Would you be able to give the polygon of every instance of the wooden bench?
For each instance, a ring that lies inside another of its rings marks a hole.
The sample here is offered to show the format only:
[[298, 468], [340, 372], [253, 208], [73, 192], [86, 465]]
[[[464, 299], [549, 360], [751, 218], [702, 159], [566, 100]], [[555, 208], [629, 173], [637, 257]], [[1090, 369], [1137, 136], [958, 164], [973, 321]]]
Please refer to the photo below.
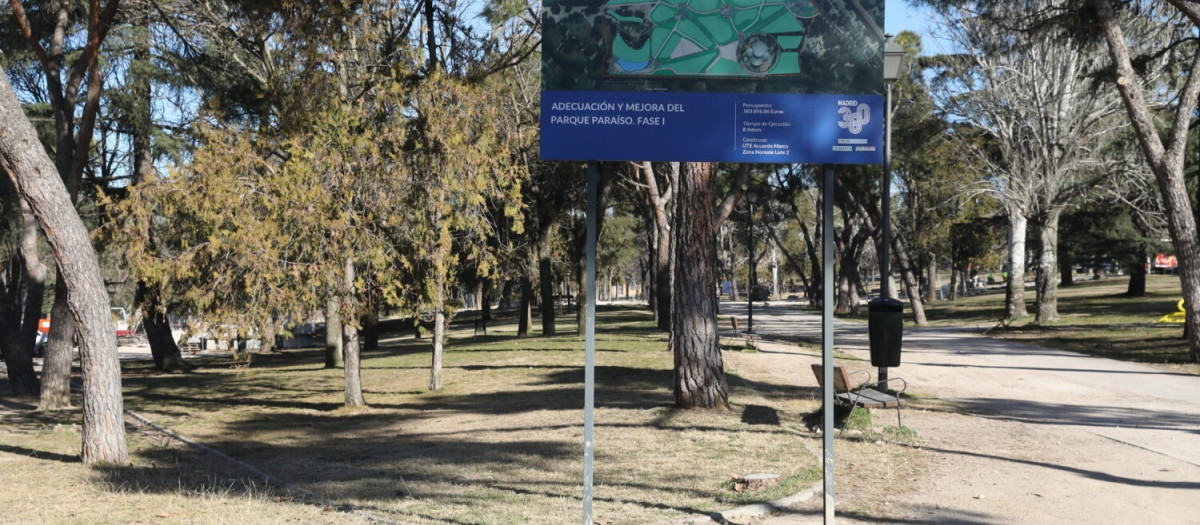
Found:
[[731, 347], [734, 340], [740, 340], [743, 345], [748, 345], [757, 350], [757, 343], [762, 339], [755, 334], [745, 332], [740, 329], [739, 322], [736, 317], [731, 316], [729, 319], [733, 330], [733, 334], [726, 343]]
[[[854, 387], [844, 366], [834, 366], [833, 374], [835, 398], [853, 409], [857, 407], [870, 408], [895, 408], [897, 412], [898, 427], [902, 426], [900, 409], [902, 402], [899, 397], [907, 387], [906, 381], [901, 378], [890, 378], [886, 381], [880, 382], [872, 382], [869, 370], [857, 370], [854, 374], [862, 374], [866, 375], [866, 380]], [[817, 379], [819, 386], [824, 387], [824, 373], [822, 364], [811, 364], [812, 370]], [[886, 383], [899, 382], [903, 385], [895, 395], [886, 392]]]

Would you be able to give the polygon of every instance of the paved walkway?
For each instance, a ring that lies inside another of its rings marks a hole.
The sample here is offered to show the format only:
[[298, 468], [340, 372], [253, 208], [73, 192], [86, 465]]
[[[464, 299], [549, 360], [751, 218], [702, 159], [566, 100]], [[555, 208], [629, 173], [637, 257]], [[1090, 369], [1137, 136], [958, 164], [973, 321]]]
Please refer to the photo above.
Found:
[[[931, 394], [957, 408], [953, 412], [906, 410], [904, 423], [919, 434], [923, 448], [936, 453], [932, 473], [913, 494], [872, 515], [839, 516], [837, 523], [1200, 523], [1200, 377], [1146, 366], [984, 337], [968, 330], [906, 327], [902, 365], [890, 375], [907, 379], [910, 391]], [[755, 329], [766, 337], [783, 335], [820, 341], [821, 317], [782, 306], [754, 308]], [[839, 321], [835, 325], [835, 349], [866, 359], [866, 325]], [[813, 353], [777, 349], [772, 354], [780, 367], [795, 367], [800, 385], [816, 384], [807, 369]], [[805, 510], [756, 522], [772, 525], [821, 523], [819, 496]], [[745, 318], [745, 305], [724, 304], [720, 315]]]

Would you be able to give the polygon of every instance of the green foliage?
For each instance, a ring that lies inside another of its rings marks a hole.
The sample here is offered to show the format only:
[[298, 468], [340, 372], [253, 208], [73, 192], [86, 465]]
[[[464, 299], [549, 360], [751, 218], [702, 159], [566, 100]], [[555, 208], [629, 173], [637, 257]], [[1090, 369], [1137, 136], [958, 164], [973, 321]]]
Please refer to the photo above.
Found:
[[1105, 263], [1114, 262], [1126, 267], [1143, 264], [1147, 257], [1157, 252], [1169, 250], [1170, 244], [1159, 239], [1147, 236], [1135, 223], [1131, 210], [1127, 207], [1105, 202], [1092, 202], [1064, 216], [1060, 224], [1060, 234], [1062, 241], [1059, 248], [1073, 263], [1096, 267], [1101, 266]]
[[[314, 116], [311, 130], [271, 141], [250, 132], [204, 127], [198, 131], [203, 143], [190, 162], [164, 178], [148, 181], [131, 190], [127, 199], [115, 205], [114, 235], [127, 247], [127, 256], [138, 278], [175, 292], [187, 309], [203, 313], [212, 324], [229, 329], [270, 331], [276, 320], [305, 317], [323, 304], [327, 291], [342, 289], [343, 266], [347, 257], [385, 277], [405, 262], [404, 255], [389, 241], [387, 195], [405, 192], [408, 180], [393, 167], [401, 163], [387, 153], [386, 145], [404, 137], [369, 125], [362, 108], [340, 104]], [[342, 310], [353, 313], [357, 305], [354, 294], [345, 294]]]

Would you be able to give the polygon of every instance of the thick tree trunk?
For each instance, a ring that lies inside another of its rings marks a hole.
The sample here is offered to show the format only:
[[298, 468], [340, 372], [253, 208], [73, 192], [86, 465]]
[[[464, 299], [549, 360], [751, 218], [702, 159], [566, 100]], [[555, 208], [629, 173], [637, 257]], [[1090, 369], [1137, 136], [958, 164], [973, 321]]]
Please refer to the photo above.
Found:
[[138, 281], [135, 293], [135, 302], [140, 305], [143, 315], [143, 326], [156, 368], [161, 371], [190, 371], [193, 367], [185, 361], [171, 331], [168, 317], [161, 306], [160, 294], [157, 290], [149, 288], [144, 282]]
[[336, 293], [330, 292], [327, 298], [325, 313], [326, 324], [325, 341], [325, 368], [338, 368], [344, 366], [344, 332], [341, 316], [341, 303]]
[[21, 317], [20, 312], [6, 301], [0, 301], [0, 320], [4, 321], [4, 326], [0, 326], [0, 354], [3, 358], [7, 369], [7, 374], [15, 396], [20, 397], [35, 397], [39, 394], [40, 386], [33, 366], [32, 353], [21, 339]]
[[1129, 266], [1129, 274], [1130, 276], [1127, 288], [1126, 295], [1130, 297], [1142, 297], [1146, 296], [1146, 268], [1143, 260]]
[[843, 270], [838, 272], [837, 287], [837, 297], [835, 313], [839, 315], [846, 315], [851, 314], [853, 310], [852, 286], [847, 271]]
[[12, 253], [9, 261], [11, 268], [9, 275], [14, 280], [9, 284], [13, 296], [0, 300], [0, 332], [0, 352], [6, 365], [7, 373], [15, 395], [19, 397], [38, 397], [41, 388], [33, 364], [33, 356], [36, 344], [38, 322], [42, 307], [46, 269], [38, 257], [36, 219], [22, 198], [13, 199], [20, 203], [21, 235], [17, 253]]
[[68, 192], [54, 165], [47, 156], [33, 128], [25, 117], [6, 75], [0, 74], [0, 160], [41, 225], [68, 291], [67, 298], [71, 315], [78, 324], [83, 382], [83, 435], [82, 460], [85, 465], [115, 464], [124, 465], [129, 463], [124, 425], [120, 370], [115, 331], [110, 315], [110, 303], [100, 272], [98, 261], [86, 228], [75, 210]]
[[1036, 316], [1035, 321], [1040, 324], [1052, 323], [1059, 320], [1059, 314], [1057, 310], [1058, 264], [1057, 256], [1059, 219], [1061, 214], [1060, 210], [1050, 210], [1038, 224], [1040, 243], [1041, 247], [1038, 262], [1039, 267], [1036, 277], [1037, 296], [1036, 301]]
[[[838, 250], [837, 283], [835, 313], [839, 315], [849, 315], [857, 309], [855, 293], [851, 276], [852, 269], [857, 263], [858, 256], [854, 241], [850, 239], [841, 239], [836, 242]], [[848, 232], [844, 232], [844, 237], [849, 237]]]
[[716, 183], [714, 165], [710, 163], [686, 163], [678, 183], [677, 202], [672, 230], [676, 238], [674, 264], [675, 285], [673, 299], [670, 336], [674, 359], [674, 393], [676, 406], [687, 408], [701, 408], [728, 407], [728, 390], [717, 333], [716, 304], [713, 287], [715, 283], [716, 237], [714, 216]]
[[[345, 407], [365, 407], [366, 403], [363, 395], [361, 381], [359, 330], [352, 322], [344, 322], [340, 323], [343, 332], [344, 342], [342, 346], [343, 352], [343, 363], [345, 386]], [[347, 295], [352, 297], [355, 293], [355, 270], [352, 258], [347, 258], [345, 265], [345, 278], [344, 285]]]
[[1009, 217], [1008, 264], [1009, 268], [1007, 281], [1005, 318], [1011, 320], [1020, 318], [1027, 315], [1025, 300], [1025, 265], [1026, 237], [1028, 225], [1027, 218], [1019, 213], [1010, 212]]
[[1064, 250], [1059, 255], [1060, 287], [1069, 287], [1074, 285], [1074, 260], [1070, 255], [1069, 250]]
[[369, 349], [371, 350], [378, 349], [380, 336], [378, 307], [371, 302], [366, 305], [367, 310], [361, 315], [361, 334], [360, 349], [365, 350]]
[[70, 384], [74, 354], [75, 324], [67, 299], [66, 282], [59, 271], [56, 276], [55, 299], [51, 312], [51, 324], [48, 339], [43, 349], [43, 358], [41, 396], [38, 409], [45, 411], [71, 409]]

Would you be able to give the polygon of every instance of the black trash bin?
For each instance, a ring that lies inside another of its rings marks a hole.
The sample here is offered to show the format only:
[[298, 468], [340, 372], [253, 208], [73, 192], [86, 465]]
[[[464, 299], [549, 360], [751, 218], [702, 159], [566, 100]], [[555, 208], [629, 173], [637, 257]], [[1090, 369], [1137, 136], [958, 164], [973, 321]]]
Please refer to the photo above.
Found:
[[900, 365], [903, 326], [903, 311], [902, 304], [899, 300], [881, 297], [871, 300], [868, 305], [868, 323], [871, 363], [874, 367], [896, 367]]

